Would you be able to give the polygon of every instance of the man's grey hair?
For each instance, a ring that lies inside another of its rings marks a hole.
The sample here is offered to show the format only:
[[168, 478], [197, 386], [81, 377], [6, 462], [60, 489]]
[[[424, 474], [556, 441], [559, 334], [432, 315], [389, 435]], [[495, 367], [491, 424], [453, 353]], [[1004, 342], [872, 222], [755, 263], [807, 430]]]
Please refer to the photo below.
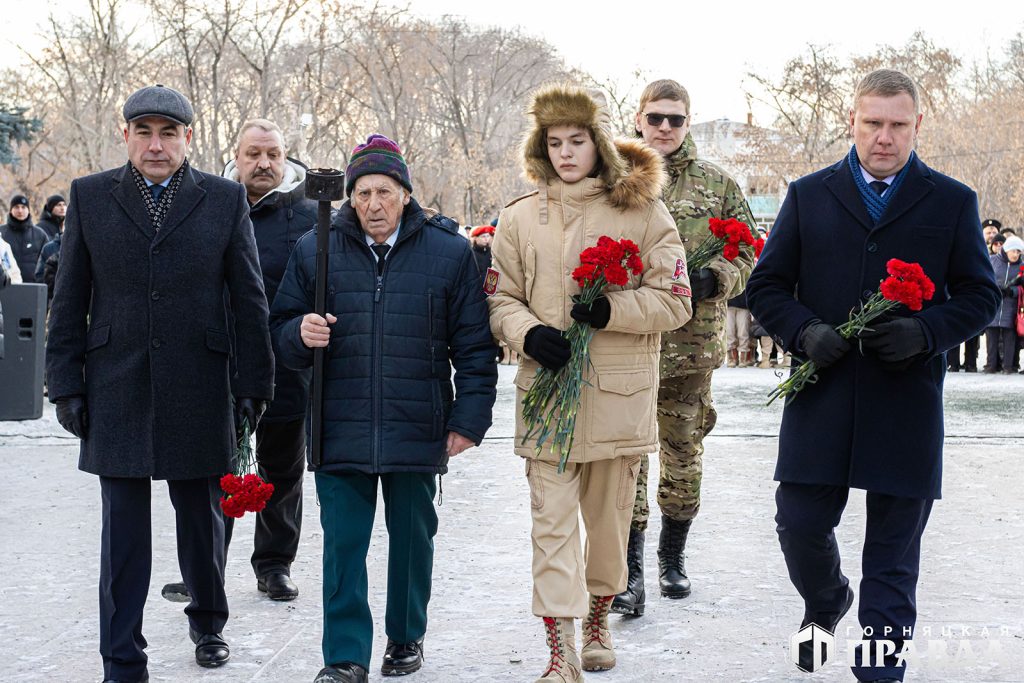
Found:
[[285, 137], [281, 128], [275, 123], [268, 119], [258, 118], [250, 119], [244, 122], [239, 132], [235, 150], [236, 156], [240, 150], [241, 139], [247, 131], [253, 128], [258, 128], [269, 133], [276, 133], [281, 143], [282, 150], [286, 151]]
[[854, 110], [862, 97], [868, 95], [876, 95], [886, 97], [890, 97], [905, 93], [911, 97], [914, 105], [915, 115], [920, 113], [920, 101], [917, 87], [912, 79], [903, 72], [892, 69], [878, 69], [866, 75], [857, 85], [854, 98]]

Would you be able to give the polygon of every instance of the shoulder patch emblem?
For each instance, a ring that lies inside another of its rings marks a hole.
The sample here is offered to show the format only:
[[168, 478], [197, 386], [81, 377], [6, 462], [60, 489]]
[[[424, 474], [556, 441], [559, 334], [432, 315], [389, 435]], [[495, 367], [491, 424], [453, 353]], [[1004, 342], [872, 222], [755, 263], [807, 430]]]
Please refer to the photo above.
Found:
[[675, 295], [690, 297], [693, 295], [690, 289], [681, 285], [673, 284], [671, 287], [671, 293]]
[[491, 296], [496, 292], [500, 276], [499, 272], [493, 268], [488, 268], [484, 282], [483, 288], [486, 295]]
[[674, 281], [678, 281], [686, 271], [686, 265], [684, 259], [681, 258], [676, 260], [675, 266], [674, 273], [671, 279]]

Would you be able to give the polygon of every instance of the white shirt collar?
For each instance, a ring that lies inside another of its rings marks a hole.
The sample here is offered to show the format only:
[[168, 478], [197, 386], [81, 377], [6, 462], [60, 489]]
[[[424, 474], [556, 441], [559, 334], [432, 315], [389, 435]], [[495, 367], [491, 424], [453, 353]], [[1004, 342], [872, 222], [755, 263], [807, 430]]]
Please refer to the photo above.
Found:
[[[401, 221], [395, 231], [384, 242], [393, 248], [397, 240], [397, 238], [401, 229]], [[372, 237], [364, 233], [364, 237], [367, 245], [372, 247], [375, 243]], [[386, 258], [391, 254], [390, 249], [388, 253], [385, 257]]]
[[[879, 180], [873, 176], [869, 173], [866, 170], [863, 165], [858, 164], [865, 182], [870, 186], [870, 183]], [[897, 174], [893, 174], [881, 180], [890, 186]], [[882, 194], [885, 195], [884, 191]]]
[[154, 185], [159, 185], [165, 188], [167, 188], [171, 179], [173, 175], [169, 176], [163, 181], [159, 183], [154, 183], [144, 176], [143, 177], [147, 187], [151, 187]]

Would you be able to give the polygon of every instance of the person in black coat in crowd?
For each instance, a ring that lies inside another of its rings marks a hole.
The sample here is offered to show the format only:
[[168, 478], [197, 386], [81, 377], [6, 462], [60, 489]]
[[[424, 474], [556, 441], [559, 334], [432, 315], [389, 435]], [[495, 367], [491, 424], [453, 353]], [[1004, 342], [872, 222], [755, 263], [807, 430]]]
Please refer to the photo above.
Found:
[[[191, 137], [192, 106], [178, 91], [159, 85], [136, 90], [123, 105], [128, 162], [124, 166], [77, 179], [72, 183], [61, 265], [52, 302], [46, 357], [49, 394], [61, 426], [81, 439], [80, 469], [99, 476], [102, 499], [102, 535], [100, 573], [100, 648], [106, 680], [148, 681], [142, 622], [151, 571], [150, 481], [166, 479], [176, 518], [179, 565], [192, 598], [185, 610], [198, 665], [208, 667], [223, 665], [231, 655], [221, 633], [229, 614], [224, 587], [224, 523], [219, 504], [219, 478], [231, 470], [237, 423], [256, 425], [264, 403], [273, 398], [273, 361], [268, 328], [268, 310], [243, 186], [193, 169], [185, 157]], [[235, 337], [235, 375], [229, 373], [230, 334]], [[234, 330], [228, 330], [225, 291], [229, 292]]]
[[987, 361], [984, 369], [984, 373], [996, 373], [1002, 370], [1003, 374], [1012, 374], [1016, 371], [1014, 365], [1017, 355], [1016, 315], [1018, 306], [1018, 294], [1021, 290], [1024, 279], [1022, 273], [1024, 242], [1020, 237], [1012, 236], [1005, 240], [1001, 251], [990, 256], [996, 284], [1000, 289], [1002, 296], [1000, 306], [985, 332]]
[[6, 224], [0, 227], [0, 235], [9, 245], [14, 255], [24, 283], [36, 283], [35, 275], [37, 260], [44, 245], [48, 240], [47, 233], [32, 223], [28, 199], [23, 195], [16, 195], [11, 199], [9, 216]]
[[386, 630], [388, 641], [381, 670], [384, 675], [409, 674], [421, 667], [433, 562], [433, 539], [439, 522], [433, 503], [438, 477], [447, 471], [448, 459], [481, 442], [491, 422], [497, 376], [495, 354], [481, 281], [469, 246], [452, 219], [427, 213], [413, 198], [408, 168], [397, 144], [378, 134], [354, 150], [345, 176], [349, 198], [336, 215], [330, 233], [327, 319], [312, 313], [317, 242], [313, 231], [298, 241], [272, 306], [271, 321], [275, 350], [282, 364], [295, 369], [310, 368], [315, 347], [327, 347], [324, 392], [323, 462], [313, 462], [324, 536], [323, 562], [324, 667], [315, 679], [318, 683], [366, 681], [372, 646], [373, 622], [368, 604], [366, 558], [374, 519], [378, 483], [382, 486], [389, 540]]
[[67, 206], [66, 202], [63, 196], [59, 194], [55, 194], [48, 197], [44, 206], [40, 220], [35, 224], [47, 233], [48, 240], [52, 240], [58, 236], [62, 230], [66, 214]]
[[[819, 365], [818, 382], [808, 385], [784, 408], [776, 472], [777, 529], [790, 577], [805, 603], [802, 628], [813, 622], [833, 632], [855, 597], [841, 569], [835, 533], [851, 487], [868, 491], [858, 617], [873, 654], [885, 639], [900, 653], [916, 622], [916, 589], [920, 560], [920, 540], [934, 501], [941, 496], [943, 425], [942, 387], [946, 366], [944, 352], [976, 334], [992, 319], [999, 297], [982, 239], [975, 192], [928, 167], [911, 151], [921, 121], [916, 87], [910, 78], [898, 71], [880, 70], [867, 75], [857, 87], [850, 123], [855, 143], [846, 160], [793, 182], [747, 288], [752, 314], [796, 356]], [[846, 341], [834, 331], [858, 304], [871, 297], [886, 274], [886, 263], [893, 258], [919, 263], [935, 286], [934, 298], [915, 314], [902, 307], [854, 340]], [[859, 680], [902, 681], [906, 668], [891, 654], [878, 666], [854, 665], [853, 672]]]
[[43, 218], [36, 224], [47, 233], [49, 239], [44, 245], [37, 260], [34, 273], [35, 282], [47, 284], [48, 293], [48, 301], [52, 299], [56, 275], [59, 264], [61, 239], [67, 204], [62, 195], [53, 195], [48, 198], [43, 211]]

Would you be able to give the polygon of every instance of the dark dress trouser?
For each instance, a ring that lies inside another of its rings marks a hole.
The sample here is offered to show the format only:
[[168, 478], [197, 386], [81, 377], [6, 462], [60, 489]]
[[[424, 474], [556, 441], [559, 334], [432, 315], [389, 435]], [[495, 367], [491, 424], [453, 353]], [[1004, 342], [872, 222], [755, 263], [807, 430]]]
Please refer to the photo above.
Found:
[[[152, 561], [151, 500], [151, 480], [147, 478], [122, 478], [100, 477], [102, 500], [102, 530], [99, 596], [100, 610], [100, 650], [104, 664], [104, 678], [129, 681], [142, 679], [146, 673], [147, 659], [144, 649], [148, 644], [142, 634], [143, 614], [150, 583]], [[221, 633], [228, 617], [228, 605], [224, 587], [224, 535], [223, 516], [219, 507], [219, 479], [211, 478], [167, 481], [170, 498], [175, 511], [178, 559], [183, 579], [193, 599], [185, 609], [190, 627], [202, 633]]]
[[977, 371], [977, 363], [980, 347], [981, 334], [980, 334], [965, 341], [962, 345], [964, 349], [964, 360], [962, 365], [960, 359], [960, 344], [946, 352], [949, 370], [956, 372], [963, 368], [970, 371]]
[[1013, 371], [1013, 362], [1017, 354], [1017, 337], [1015, 328], [988, 327], [985, 333], [986, 337], [987, 353], [986, 370], [997, 371], [1001, 369], [1005, 372]]
[[426, 630], [428, 604], [430, 596], [434, 545], [433, 538], [437, 532], [438, 520], [433, 500], [436, 490], [435, 474], [421, 473], [396, 473], [373, 475], [350, 472], [317, 472], [315, 476], [324, 536], [323, 561], [323, 601], [324, 623], [322, 646], [325, 664], [354, 663], [368, 669], [372, 650], [373, 621], [369, 606], [366, 562], [375, 512], [378, 478], [381, 484], [389, 542], [385, 628], [387, 637], [398, 643], [408, 643], [422, 638]]
[[[256, 513], [254, 546], [251, 562], [256, 576], [261, 578], [270, 573], [282, 572], [290, 575], [290, 568], [297, 554], [301, 534], [303, 476], [306, 466], [305, 450], [306, 446], [305, 418], [289, 421], [259, 421], [256, 432], [256, 454], [259, 475], [266, 481], [274, 485], [274, 492], [263, 512]], [[225, 516], [226, 545], [230, 544], [234, 519]]]
[[[853, 639], [894, 641], [897, 653], [903, 648], [903, 633], [911, 632], [916, 622], [916, 587], [919, 573], [920, 541], [932, 507], [933, 500], [903, 498], [867, 492], [866, 525], [862, 557], [862, 580], [860, 586], [858, 618], [862, 629], [872, 628], [873, 636], [850, 635]], [[834, 531], [840, 520], [849, 495], [848, 487], [799, 484], [780, 482], [776, 493], [777, 511], [777, 530], [791, 580], [805, 602], [804, 621], [821, 623], [834, 620], [843, 603], [849, 581], [841, 572], [839, 550]], [[886, 657], [885, 667], [852, 667], [857, 679], [867, 681], [890, 677], [902, 680], [906, 667], [895, 667], [895, 656]]]

